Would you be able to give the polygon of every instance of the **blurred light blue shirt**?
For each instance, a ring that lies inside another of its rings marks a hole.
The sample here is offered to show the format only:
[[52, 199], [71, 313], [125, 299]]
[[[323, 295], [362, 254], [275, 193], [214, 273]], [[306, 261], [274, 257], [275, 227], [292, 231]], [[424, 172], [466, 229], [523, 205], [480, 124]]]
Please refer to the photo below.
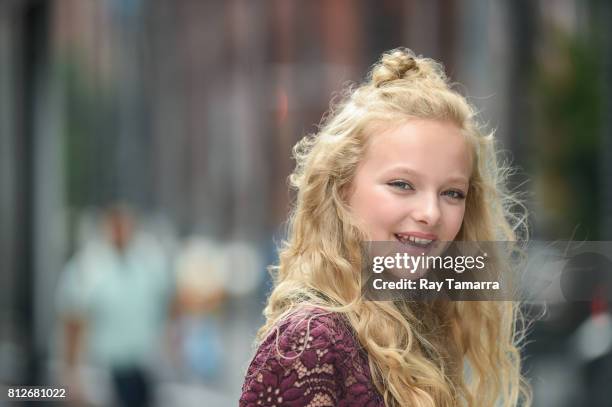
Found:
[[62, 315], [80, 318], [86, 321], [86, 341], [89, 355], [95, 362], [112, 367], [142, 365], [150, 363], [160, 346], [168, 313], [170, 295], [173, 291], [174, 283], [168, 270], [168, 262], [160, 245], [151, 237], [141, 235], [134, 238], [124, 254], [120, 254], [104, 241], [94, 241], [89, 243], [69, 261], [60, 280], [58, 295], [58, 307]]

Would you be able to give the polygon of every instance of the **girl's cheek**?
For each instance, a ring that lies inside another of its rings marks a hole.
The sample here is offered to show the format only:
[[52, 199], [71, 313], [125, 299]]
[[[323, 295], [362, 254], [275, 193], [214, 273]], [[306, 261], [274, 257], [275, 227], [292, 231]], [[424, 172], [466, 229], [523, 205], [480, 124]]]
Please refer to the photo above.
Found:
[[453, 235], [453, 239], [455, 237], [458, 232], [462, 224], [464, 215], [464, 206], [458, 206], [451, 209], [446, 215], [446, 223], [448, 227], [449, 232]]
[[406, 211], [407, 207], [406, 203], [396, 200], [382, 200], [377, 202], [375, 207], [379, 215], [379, 219], [385, 219], [389, 222], [392, 222], [398, 218], [401, 218]]

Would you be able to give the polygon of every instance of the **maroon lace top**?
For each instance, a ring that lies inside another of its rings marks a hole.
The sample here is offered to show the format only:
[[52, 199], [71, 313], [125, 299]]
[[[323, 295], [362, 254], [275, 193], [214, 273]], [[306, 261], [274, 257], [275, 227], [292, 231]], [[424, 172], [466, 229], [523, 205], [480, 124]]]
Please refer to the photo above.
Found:
[[366, 354], [361, 347], [348, 326], [339, 315], [327, 313], [321, 310], [310, 311], [290, 316], [261, 343], [248, 369], [239, 404], [243, 407], [269, 406], [310, 407], [337, 406], [353, 406], [384, 407], [383, 400], [372, 382]]

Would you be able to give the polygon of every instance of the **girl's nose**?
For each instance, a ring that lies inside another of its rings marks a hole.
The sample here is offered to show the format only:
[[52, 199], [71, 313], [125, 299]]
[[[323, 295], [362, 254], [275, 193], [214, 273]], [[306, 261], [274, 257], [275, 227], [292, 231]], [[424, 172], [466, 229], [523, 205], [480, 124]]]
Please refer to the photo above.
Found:
[[415, 202], [416, 206], [412, 213], [414, 220], [419, 223], [432, 227], [438, 224], [441, 214], [439, 206], [438, 194], [427, 194], [423, 193], [420, 200]]

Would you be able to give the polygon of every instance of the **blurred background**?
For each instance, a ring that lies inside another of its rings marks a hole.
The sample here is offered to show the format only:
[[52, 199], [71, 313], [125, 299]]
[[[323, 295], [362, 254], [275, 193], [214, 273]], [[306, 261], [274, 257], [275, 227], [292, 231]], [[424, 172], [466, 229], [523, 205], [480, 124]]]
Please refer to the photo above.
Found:
[[[236, 406], [270, 282], [265, 267], [273, 263], [291, 199], [286, 179], [292, 169], [291, 146], [304, 135], [313, 132], [335, 94], [351, 82], [360, 82], [382, 52], [402, 45], [441, 62], [498, 137], [517, 172], [512, 179], [512, 188], [523, 193], [531, 214], [532, 239], [612, 240], [612, 2], [604, 0], [405, 0], [356, 1], [239, 0], [0, 0], [0, 385], [65, 385], [80, 405], [116, 405], [123, 399], [130, 405]], [[552, 307], [533, 326], [525, 350], [527, 374], [534, 386], [535, 406], [612, 406], [612, 326], [608, 304], [600, 299]]]

